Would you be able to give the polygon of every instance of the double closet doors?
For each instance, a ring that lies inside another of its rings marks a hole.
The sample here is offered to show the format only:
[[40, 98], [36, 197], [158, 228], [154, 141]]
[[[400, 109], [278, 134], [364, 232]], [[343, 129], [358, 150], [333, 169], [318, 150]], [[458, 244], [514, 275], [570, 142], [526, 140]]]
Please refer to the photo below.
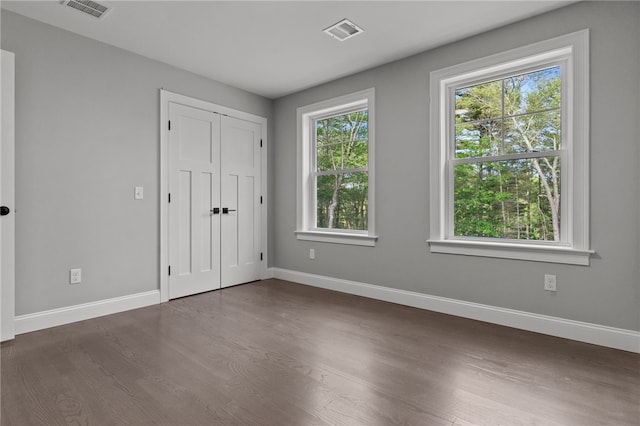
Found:
[[262, 130], [260, 124], [176, 103], [169, 102], [169, 208], [168, 212], [169, 232], [169, 299], [175, 298], [226, 287], [259, 279], [261, 268], [261, 193], [261, 138]]

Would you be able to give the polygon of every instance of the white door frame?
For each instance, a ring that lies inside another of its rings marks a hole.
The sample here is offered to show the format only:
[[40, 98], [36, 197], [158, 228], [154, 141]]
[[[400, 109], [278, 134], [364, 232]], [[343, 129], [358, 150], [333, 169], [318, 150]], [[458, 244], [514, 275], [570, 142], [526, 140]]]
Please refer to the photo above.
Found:
[[169, 224], [168, 220], [169, 206], [168, 200], [169, 188], [169, 131], [168, 127], [169, 115], [169, 103], [171, 102], [225, 115], [260, 124], [262, 129], [261, 172], [261, 193], [263, 201], [261, 211], [261, 250], [263, 257], [261, 268], [261, 279], [265, 279], [267, 275], [268, 249], [267, 234], [267, 213], [268, 209], [267, 176], [267, 118], [259, 116], [183, 95], [161, 89], [160, 94], [160, 234], [160, 299], [161, 303], [169, 301], [169, 278], [168, 274], [169, 260]]
[[0, 105], [1, 127], [0, 149], [1, 155], [0, 173], [2, 173], [2, 186], [0, 190], [0, 202], [11, 209], [9, 215], [5, 216], [0, 220], [2, 233], [1, 238], [0, 255], [2, 259], [0, 266], [0, 341], [9, 340], [15, 338], [15, 57], [14, 53], [2, 50], [0, 59], [1, 69], [0, 73], [1, 79], [1, 101]]

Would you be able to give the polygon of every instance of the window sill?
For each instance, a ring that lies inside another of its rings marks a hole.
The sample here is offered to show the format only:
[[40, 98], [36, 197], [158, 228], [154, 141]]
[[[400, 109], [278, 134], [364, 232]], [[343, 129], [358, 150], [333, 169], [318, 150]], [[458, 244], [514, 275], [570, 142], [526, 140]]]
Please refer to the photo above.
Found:
[[294, 231], [298, 240], [312, 241], [332, 243], [374, 247], [376, 242], [379, 237], [365, 234], [360, 234], [336, 232], [308, 231]]
[[589, 266], [590, 262], [590, 256], [595, 252], [590, 250], [583, 250], [565, 247], [542, 245], [505, 243], [495, 242], [460, 240], [427, 240], [431, 253], [440, 253], [487, 257], [511, 259]]

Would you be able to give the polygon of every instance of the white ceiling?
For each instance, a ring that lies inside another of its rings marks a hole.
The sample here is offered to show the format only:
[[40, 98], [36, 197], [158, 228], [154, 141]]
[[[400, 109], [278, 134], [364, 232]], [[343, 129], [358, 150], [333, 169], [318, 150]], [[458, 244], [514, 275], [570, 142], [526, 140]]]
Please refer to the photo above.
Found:
[[[455, 1], [139, 1], [97, 1], [113, 9], [102, 19], [98, 20], [62, 5], [60, 0], [44, 1], [2, 1], [3, 8], [207, 77], [271, 98], [276, 98], [290, 93], [414, 54], [566, 5], [573, 1]], [[363, 29], [364, 33], [341, 43], [321, 31], [344, 18], [348, 18]]]

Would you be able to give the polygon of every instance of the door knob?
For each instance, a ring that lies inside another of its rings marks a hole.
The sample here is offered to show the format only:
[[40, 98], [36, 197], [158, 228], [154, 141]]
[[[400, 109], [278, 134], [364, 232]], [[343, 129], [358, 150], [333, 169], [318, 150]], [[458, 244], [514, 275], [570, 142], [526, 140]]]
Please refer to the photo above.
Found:
[[226, 207], [223, 207], [222, 209], [222, 213], [224, 214], [228, 214], [229, 212], [233, 212], [237, 211], [234, 209], [230, 209]]
[[1, 206], [0, 209], [0, 216], [4, 216], [9, 214], [10, 213], [10, 209], [6, 206]]
[[220, 212], [220, 208], [217, 207], [212, 209], [209, 211], [213, 214], [219, 214]]

